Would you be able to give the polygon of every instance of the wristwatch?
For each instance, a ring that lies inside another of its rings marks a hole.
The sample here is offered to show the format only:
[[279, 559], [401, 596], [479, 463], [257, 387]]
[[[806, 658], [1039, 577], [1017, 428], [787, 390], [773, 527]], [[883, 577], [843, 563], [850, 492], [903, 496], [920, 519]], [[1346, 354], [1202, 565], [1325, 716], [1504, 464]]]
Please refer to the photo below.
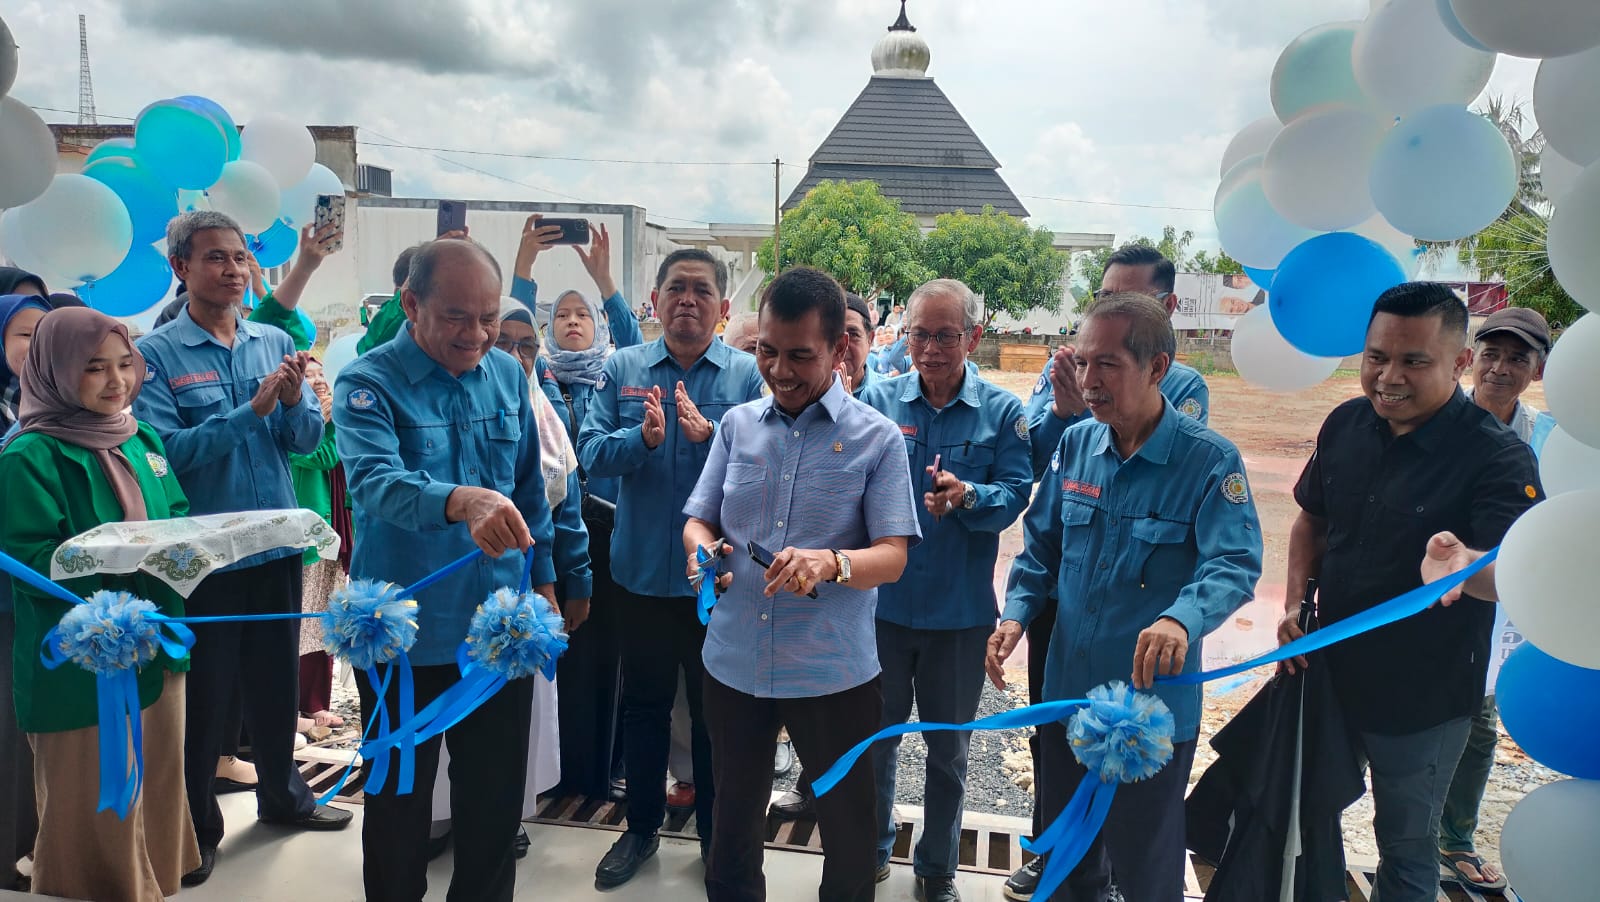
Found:
[[970, 510], [976, 505], [977, 495], [975, 488], [972, 484], [966, 484], [960, 506], [964, 509]]
[[845, 585], [849, 583], [851, 579], [851, 563], [849, 557], [843, 553], [837, 550], [832, 550], [836, 564], [836, 575], [832, 581], [841, 585]]

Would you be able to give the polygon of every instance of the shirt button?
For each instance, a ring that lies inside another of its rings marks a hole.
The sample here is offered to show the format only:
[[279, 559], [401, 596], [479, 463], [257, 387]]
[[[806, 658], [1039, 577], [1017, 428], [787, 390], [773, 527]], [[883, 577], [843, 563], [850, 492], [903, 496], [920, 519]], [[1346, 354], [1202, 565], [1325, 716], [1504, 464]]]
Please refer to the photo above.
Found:
[[460, 425], [461, 431], [465, 432], [469, 430], [469, 424], [464, 423]]
[[784, 522], [780, 520], [776, 522], [776, 526], [781, 529], [784, 525]]
[[478, 472], [476, 468], [469, 468], [469, 474], [473, 474], [474, 476]]
[[1375, 495], [1369, 495], [1367, 501], [1370, 503], [1375, 502]]
[[760, 618], [762, 621], [766, 621], [769, 619], [769, 615], [765, 613], [763, 613]]
[[789, 474], [785, 474], [784, 476], [784, 480], [786, 481], [790, 481], [793, 477]]
[[1104, 570], [1108, 569], [1109, 564], [1105, 561], [1101, 561], [1099, 564], [1099, 569]]
[[1077, 653], [1077, 657], [1080, 659], [1086, 658], [1086, 651], [1080, 649]]
[[791, 434], [796, 438], [801, 437], [801, 432], [797, 431], [795, 431]]

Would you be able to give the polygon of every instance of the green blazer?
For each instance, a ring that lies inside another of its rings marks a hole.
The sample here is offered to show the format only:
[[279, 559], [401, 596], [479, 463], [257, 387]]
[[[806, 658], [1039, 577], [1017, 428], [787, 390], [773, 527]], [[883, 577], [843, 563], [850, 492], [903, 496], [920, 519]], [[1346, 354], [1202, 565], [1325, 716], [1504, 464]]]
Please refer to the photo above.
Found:
[[[62, 541], [101, 524], [123, 519], [123, 512], [92, 451], [37, 433], [17, 435], [0, 455], [0, 484], [5, 487], [0, 500], [0, 549], [44, 575], [49, 575], [52, 556]], [[44, 637], [70, 606], [12, 579], [16, 625], [13, 666], [15, 711], [22, 730], [32, 733], [68, 731], [97, 725], [96, 683], [95, 676], [70, 662], [48, 671], [39, 656]], [[139, 423], [138, 432], [120, 447], [134, 468], [151, 520], [185, 516], [189, 506], [167, 461], [161, 441], [150, 425]], [[140, 573], [114, 576], [84, 576], [59, 581], [71, 591], [85, 597], [100, 589], [124, 590], [155, 603], [164, 614], [183, 616], [183, 598], [153, 576]], [[144, 668], [138, 676], [141, 707], [148, 707], [160, 696], [164, 670], [187, 671], [189, 659], [173, 660], [161, 652], [155, 664]]]
[[[325, 424], [323, 436], [317, 448], [309, 454], [289, 454], [291, 478], [297, 502], [301, 508], [310, 510], [332, 524], [332, 492], [328, 474], [340, 463], [335, 443], [334, 424], [330, 421]], [[307, 566], [314, 564], [320, 559], [315, 548], [307, 548], [303, 556], [303, 563]]]

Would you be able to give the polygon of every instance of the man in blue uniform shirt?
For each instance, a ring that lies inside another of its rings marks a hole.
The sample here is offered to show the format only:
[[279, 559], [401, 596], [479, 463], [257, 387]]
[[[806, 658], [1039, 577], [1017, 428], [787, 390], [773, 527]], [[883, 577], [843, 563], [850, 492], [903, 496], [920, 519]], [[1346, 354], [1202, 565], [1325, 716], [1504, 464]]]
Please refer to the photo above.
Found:
[[[181, 214], [168, 225], [169, 262], [188, 287], [188, 301], [176, 318], [139, 341], [148, 369], [133, 412], [158, 432], [194, 515], [298, 507], [289, 473], [288, 453], [311, 453], [322, 439], [322, 413], [304, 379], [305, 359], [282, 330], [244, 320], [238, 311], [249, 277], [249, 257], [239, 225], [223, 214], [205, 211]], [[317, 805], [292, 756], [298, 701], [298, 628], [292, 620], [266, 622], [197, 624], [186, 703], [185, 783], [201, 853], [201, 866], [184, 878], [185, 885], [198, 885], [210, 876], [225, 828], [214, 790], [217, 760], [228, 738], [229, 710], [237, 694], [254, 749], [259, 817], [266, 821], [316, 829], [337, 829], [350, 822], [350, 812]], [[301, 557], [296, 549], [279, 549], [250, 557], [209, 575], [194, 591], [188, 603], [195, 615], [280, 614], [301, 609]]]
[[[1000, 534], [1026, 507], [1032, 485], [1028, 429], [1022, 407], [1015, 396], [984, 381], [966, 361], [982, 337], [982, 304], [960, 281], [940, 279], [919, 287], [908, 299], [905, 334], [917, 371], [871, 385], [860, 399], [896, 422], [905, 440], [914, 484], [925, 490], [918, 514], [924, 542], [911, 552], [904, 577], [879, 592], [876, 627], [884, 690], [884, 726], [907, 721], [914, 701], [923, 721], [966, 722], [974, 718], [982, 690], [985, 645], [998, 613], [993, 583]], [[924, 833], [914, 855], [919, 897], [940, 902], [959, 899], [953, 883], [960, 834], [969, 732], [928, 733]], [[884, 742], [875, 750], [880, 866], [888, 862], [896, 833], [892, 815], [898, 742]]]
[[[1064, 344], [1047, 362], [1026, 405], [1033, 451], [1034, 479], [1042, 479], [1068, 425], [1092, 419], [1077, 382], [1073, 346]], [[1175, 291], [1175, 265], [1153, 248], [1132, 243], [1116, 250], [1107, 260], [1097, 297], [1126, 291], [1149, 296], [1164, 306], [1169, 316], [1175, 311], [1178, 301]], [[1205, 425], [1208, 421], [1209, 391], [1200, 372], [1174, 359], [1161, 382], [1160, 391], [1174, 407]], [[1055, 605], [1052, 599], [1038, 612], [1026, 631], [1029, 645], [1028, 684], [1030, 702], [1035, 703], [1042, 699], [1044, 668], [1055, 620]], [[1042, 872], [1042, 860], [1036, 857], [1015, 872], [1002, 889], [1007, 898], [1027, 902]], [[1044, 764], [1036, 735], [1030, 739], [1036, 788], [1043, 780]], [[1040, 805], [1034, 805], [1033, 832], [1036, 837], [1043, 827]]]
[[[1202, 638], [1252, 597], [1261, 572], [1262, 540], [1241, 457], [1233, 445], [1172, 406], [1159, 389], [1175, 350], [1175, 339], [1162, 306], [1143, 295], [1123, 294], [1100, 299], [1087, 313], [1074, 359], [1079, 386], [1095, 420], [1067, 429], [1025, 520], [1025, 544], [1012, 569], [1003, 621], [989, 642], [988, 669], [996, 685], [1004, 687], [1002, 665], [1051, 593], [1060, 600], [1055, 635], [1046, 665], [1044, 699], [1074, 698], [1115, 679], [1160, 696], [1175, 716], [1174, 756], [1157, 776], [1120, 787], [1104, 827], [1062, 889], [1069, 901], [1107, 899], [1113, 866], [1118, 886], [1128, 902], [1164, 902], [1182, 897], [1184, 877], [1184, 795], [1199, 729], [1200, 686], [1152, 686], [1155, 677], [1200, 669]], [[1059, 815], [1086, 771], [1073, 757], [1061, 722], [1039, 728], [1047, 776], [1038, 793], [1045, 823]]]
[[[520, 586], [526, 555], [532, 554], [531, 586], [554, 605], [553, 522], [542, 475], [536, 417], [526, 376], [517, 361], [493, 347], [499, 328], [501, 275], [491, 255], [471, 240], [445, 239], [422, 245], [413, 256], [402, 302], [408, 322], [395, 338], [349, 364], [336, 382], [333, 414], [339, 452], [347, 471], [356, 517], [351, 577], [410, 584], [478, 547], [486, 556], [417, 595], [418, 639], [410, 651], [418, 709], [460, 680], [455, 657], [476, 607], [495, 588]], [[532, 698], [532, 678], [511, 681], [449, 732], [455, 861], [450, 898], [510, 901], [514, 888], [513, 839], [521, 816]], [[366, 797], [363, 836], [365, 889], [369, 899], [421, 900], [425, 893], [432, 792], [441, 739], [417, 745], [415, 788], [401, 796], [394, 778]], [[389, 685], [381, 698], [364, 673], [357, 673], [364, 722], [370, 722], [381, 703], [397, 719], [400, 685]]]
[[705, 634], [683, 564], [681, 537], [686, 518], [683, 509], [707, 459], [718, 420], [728, 409], [761, 396], [762, 383], [754, 358], [715, 340], [715, 326], [728, 313], [726, 266], [704, 250], [686, 249], [673, 252], [662, 262], [652, 296], [663, 325], [663, 337], [648, 344], [619, 350], [606, 361], [578, 440], [580, 462], [592, 476], [621, 478], [610, 557], [613, 576], [625, 593], [622, 637], [624, 753], [629, 799], [627, 830], [597, 866], [596, 885], [608, 887], [625, 884], [657, 849], [657, 833], [665, 819], [665, 776], [670, 742], [670, 716], [681, 670], [691, 715], [698, 826], [703, 848], [710, 840], [714, 794], [711, 757], [701, 709], [702, 651]]
[[[773, 396], [736, 408], [725, 416], [689, 505], [683, 539], [690, 572], [696, 569], [695, 551], [725, 538], [728, 548], [743, 549], [748, 541], [776, 551], [765, 570], [741, 553], [729, 558], [731, 585], [713, 611], [705, 647], [705, 709], [717, 772], [716, 819], [706, 883], [709, 900], [737, 902], [765, 898], [761, 844], [771, 784], [771, 743], [785, 722], [799, 751], [815, 762], [832, 762], [880, 724], [882, 697], [872, 623], [877, 587], [901, 576], [908, 546], [920, 535], [904, 443], [895, 424], [849, 397], [834, 368], [844, 346], [845, 304], [838, 282], [820, 271], [798, 266], [778, 276], [763, 295], [757, 359]], [[876, 885], [873, 772], [860, 763], [817, 807], [825, 854], [819, 898], [841, 902], [870, 902]]]

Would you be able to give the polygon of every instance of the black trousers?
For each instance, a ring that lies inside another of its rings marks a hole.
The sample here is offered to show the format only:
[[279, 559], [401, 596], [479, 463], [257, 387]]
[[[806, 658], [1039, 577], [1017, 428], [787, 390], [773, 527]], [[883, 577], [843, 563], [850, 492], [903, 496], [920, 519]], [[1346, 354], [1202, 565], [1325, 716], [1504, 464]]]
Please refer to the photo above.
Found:
[[603, 799], [609, 791], [614, 762], [619, 758], [618, 730], [621, 713], [621, 650], [625, 594], [613, 581], [610, 571], [610, 531], [597, 521], [590, 526], [589, 548], [592, 559], [593, 584], [589, 619], [571, 634], [568, 648], [558, 662], [558, 694], [561, 785], [565, 791]]
[[[298, 622], [290, 620], [260, 622], [193, 624], [195, 639], [186, 687], [185, 781], [188, 800], [200, 848], [216, 848], [224, 834], [224, 822], [213, 787], [218, 759], [225, 747], [237, 745], [238, 724], [228, 714], [237, 696], [249, 735], [258, 778], [257, 797], [259, 817], [290, 820], [312, 814], [316, 802], [293, 758], [295, 726], [298, 715]], [[188, 613], [198, 616], [299, 612], [302, 587], [301, 558], [295, 555], [240, 570], [211, 574], [196, 588], [186, 604]]]
[[[1028, 645], [1028, 695], [1030, 704], [1037, 704], [1043, 700], [1044, 675], [1050, 641], [1056, 621], [1057, 607], [1056, 600], [1053, 595], [1047, 598], [1047, 603], [1026, 630]], [[1035, 801], [1032, 818], [1032, 836], [1036, 838], [1041, 834], [1045, 826], [1038, 787], [1045, 778], [1043, 772], [1047, 764], [1040, 752], [1039, 734], [1037, 729], [1028, 741], [1033, 765]]]
[[[1184, 796], [1198, 740], [1175, 743], [1173, 758], [1159, 773], [1147, 780], [1119, 786], [1103, 828], [1055, 896], [1054, 902], [1108, 902], [1114, 866], [1117, 888], [1127, 902], [1177, 902], [1183, 898], [1185, 842]], [[1047, 780], [1036, 783], [1044, 824], [1052, 822], [1064, 809], [1087, 771], [1071, 753], [1064, 724], [1054, 721], [1039, 728], [1040, 751], [1048, 763]]]
[[[759, 698], [734, 690], [707, 674], [704, 683], [704, 704], [716, 770], [716, 824], [706, 876], [707, 898], [713, 902], [759, 902], [766, 899], [763, 860], [766, 815], [771, 789], [771, 758], [778, 731], [785, 723], [798, 755], [821, 766], [831, 763], [876, 729], [882, 717], [883, 699], [880, 677], [843, 692], [819, 697], [784, 699]], [[874, 897], [876, 861], [875, 787], [871, 756], [865, 756], [833, 790], [815, 801], [824, 854], [819, 898], [828, 902], [869, 902]]]
[[[696, 815], [701, 843], [710, 842], [715, 794], [711, 748], [705, 727], [702, 702], [702, 650], [707, 629], [699, 623], [695, 598], [638, 596], [630, 593], [625, 596], [622, 636], [624, 745], [628, 795], [627, 830], [646, 835], [657, 833], [664, 822], [671, 715], [681, 669], [692, 723], [692, 752], [696, 783]], [[772, 749], [767, 749], [769, 789]]]
[[[454, 869], [447, 897], [450, 902], [510, 902], [514, 891], [515, 865], [512, 843], [521, 819], [530, 726], [533, 679], [544, 679], [539, 676], [512, 681], [449, 731], [452, 829], [454, 833]], [[398, 760], [392, 753], [386, 782], [380, 793], [366, 795], [362, 830], [364, 887], [370, 902], [420, 902], [426, 893], [428, 860], [425, 850], [432, 818], [433, 783], [437, 774], [441, 736], [416, 746], [415, 786], [409, 794], [397, 795]], [[414, 666], [415, 705], [419, 710], [460, 679], [456, 665]], [[370, 723], [379, 701], [365, 672], [356, 672], [363, 724]], [[399, 687], [393, 679], [384, 698], [392, 724], [397, 723]]]

